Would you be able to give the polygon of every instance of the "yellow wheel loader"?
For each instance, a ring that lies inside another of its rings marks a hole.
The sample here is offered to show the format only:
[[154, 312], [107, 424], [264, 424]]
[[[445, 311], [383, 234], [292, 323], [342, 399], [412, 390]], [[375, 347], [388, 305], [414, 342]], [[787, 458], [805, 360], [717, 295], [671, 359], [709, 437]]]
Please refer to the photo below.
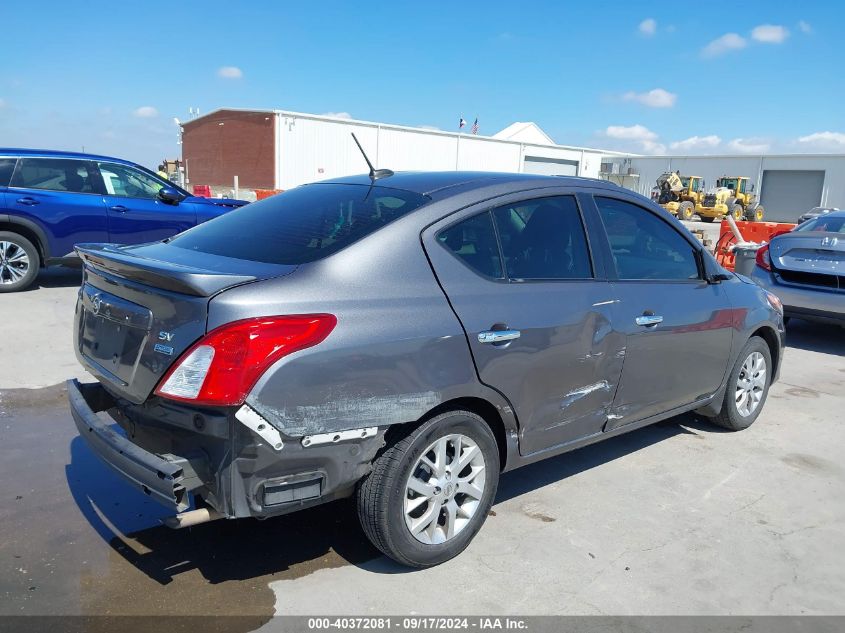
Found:
[[703, 195], [700, 203], [696, 207], [696, 211], [701, 219], [706, 222], [712, 222], [716, 220], [720, 220], [730, 214], [737, 220], [742, 220], [744, 216], [741, 206], [735, 205], [729, 205], [728, 202], [731, 196], [731, 191], [723, 187], [717, 187]]
[[704, 181], [700, 176], [683, 176], [676, 172], [666, 172], [658, 178], [652, 196], [664, 209], [684, 220], [691, 220], [696, 211], [695, 210], [703, 195]]
[[748, 177], [723, 176], [716, 181], [717, 188], [724, 188], [730, 191], [726, 203], [736, 219], [744, 219], [750, 221], [762, 221], [764, 217], [764, 207], [760, 205], [754, 192], [754, 185], [750, 183]]

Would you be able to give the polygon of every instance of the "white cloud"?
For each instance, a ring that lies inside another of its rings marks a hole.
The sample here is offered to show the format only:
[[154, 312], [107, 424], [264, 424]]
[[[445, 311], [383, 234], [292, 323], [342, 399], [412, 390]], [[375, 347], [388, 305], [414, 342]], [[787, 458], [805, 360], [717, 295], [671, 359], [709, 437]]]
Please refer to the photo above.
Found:
[[730, 141], [727, 146], [730, 151], [741, 153], [746, 153], [759, 154], [769, 151], [771, 144], [764, 139], [756, 138], [737, 138]]
[[776, 44], [782, 43], [789, 37], [789, 32], [784, 26], [765, 24], [754, 28], [751, 33], [751, 37], [758, 42]]
[[712, 149], [716, 147], [720, 144], [722, 139], [716, 135], [710, 135], [706, 136], [693, 136], [683, 140], [670, 143], [669, 147], [674, 150], [690, 151]]
[[321, 114], [320, 116], [324, 116], [329, 117], [341, 119], [353, 119], [350, 113], [343, 111], [341, 112], [326, 112]]
[[735, 33], [727, 33], [714, 40], [709, 43], [702, 49], [701, 53], [703, 57], [713, 57], [721, 55], [730, 51], [744, 48], [747, 44], [746, 39]]
[[243, 73], [241, 69], [237, 67], [233, 66], [224, 66], [219, 68], [217, 72], [218, 77], [226, 79], [240, 79], [243, 77]]
[[626, 145], [632, 147], [637, 151], [652, 154], [661, 154], [665, 152], [666, 147], [662, 143], [658, 142], [658, 135], [644, 126], [638, 124], [631, 126], [609, 126], [603, 131], [603, 135], [609, 138], [621, 141]]
[[818, 132], [798, 138], [798, 142], [806, 146], [810, 146], [822, 149], [836, 149], [841, 151], [845, 146], [845, 133], [839, 132], [826, 131], [822, 132]]
[[625, 140], [632, 140], [636, 141], [653, 140], [657, 139], [657, 134], [650, 130], [644, 126], [638, 124], [631, 126], [610, 126], [604, 131], [605, 135], [611, 138]]
[[157, 116], [158, 112], [156, 108], [151, 106], [141, 106], [133, 111], [134, 116], [141, 118], [152, 118]]
[[804, 20], [800, 20], [798, 23], [798, 27], [801, 32], [805, 34], [811, 34], [813, 31], [812, 26]]
[[640, 22], [638, 26], [638, 31], [643, 35], [649, 37], [653, 36], [656, 32], [657, 28], [657, 23], [655, 19], [651, 18], [647, 18]]
[[623, 95], [623, 100], [628, 101], [634, 101], [653, 108], [669, 108], [674, 106], [677, 99], [677, 94], [669, 92], [661, 88], [657, 88], [640, 94], [632, 91], [628, 92]]

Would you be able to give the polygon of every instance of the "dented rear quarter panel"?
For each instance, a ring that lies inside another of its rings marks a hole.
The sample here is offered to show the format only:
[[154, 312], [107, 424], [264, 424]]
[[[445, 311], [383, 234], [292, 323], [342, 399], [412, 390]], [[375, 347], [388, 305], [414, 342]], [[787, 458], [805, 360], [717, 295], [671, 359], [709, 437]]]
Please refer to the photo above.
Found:
[[337, 317], [337, 326], [320, 345], [284, 357], [263, 374], [246, 401], [285, 435], [293, 437], [374, 426], [384, 426], [415, 421], [439, 405], [456, 398], [479, 397], [493, 404], [511, 427], [516, 427], [505, 399], [478, 382], [465, 334], [435, 279], [419, 241], [419, 217], [416, 222], [398, 222], [324, 260], [304, 265], [288, 277], [249, 284], [225, 292], [210, 301], [208, 329], [238, 319], [260, 315], [330, 313]]

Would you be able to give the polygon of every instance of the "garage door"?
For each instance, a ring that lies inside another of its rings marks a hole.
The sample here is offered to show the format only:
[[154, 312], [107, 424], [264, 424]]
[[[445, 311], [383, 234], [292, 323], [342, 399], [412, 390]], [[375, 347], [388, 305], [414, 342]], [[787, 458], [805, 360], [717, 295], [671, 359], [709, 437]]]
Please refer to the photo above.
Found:
[[825, 171], [783, 170], [764, 170], [761, 190], [761, 203], [765, 208], [765, 219], [771, 221], [778, 221], [795, 222], [800, 215], [811, 208], [820, 205], [825, 175]]
[[545, 175], [576, 176], [578, 173], [578, 161], [574, 161], [555, 159], [526, 156], [524, 160], [523, 171], [525, 173]]

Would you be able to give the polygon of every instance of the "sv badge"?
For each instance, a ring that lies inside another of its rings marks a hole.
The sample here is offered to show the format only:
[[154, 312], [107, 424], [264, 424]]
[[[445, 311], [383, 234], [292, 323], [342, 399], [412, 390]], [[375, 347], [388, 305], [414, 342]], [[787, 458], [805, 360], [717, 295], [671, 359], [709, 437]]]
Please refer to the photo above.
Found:
[[174, 336], [174, 333], [164, 331], [160, 331], [158, 334], [158, 339], [160, 340], [169, 342], [173, 340]]

